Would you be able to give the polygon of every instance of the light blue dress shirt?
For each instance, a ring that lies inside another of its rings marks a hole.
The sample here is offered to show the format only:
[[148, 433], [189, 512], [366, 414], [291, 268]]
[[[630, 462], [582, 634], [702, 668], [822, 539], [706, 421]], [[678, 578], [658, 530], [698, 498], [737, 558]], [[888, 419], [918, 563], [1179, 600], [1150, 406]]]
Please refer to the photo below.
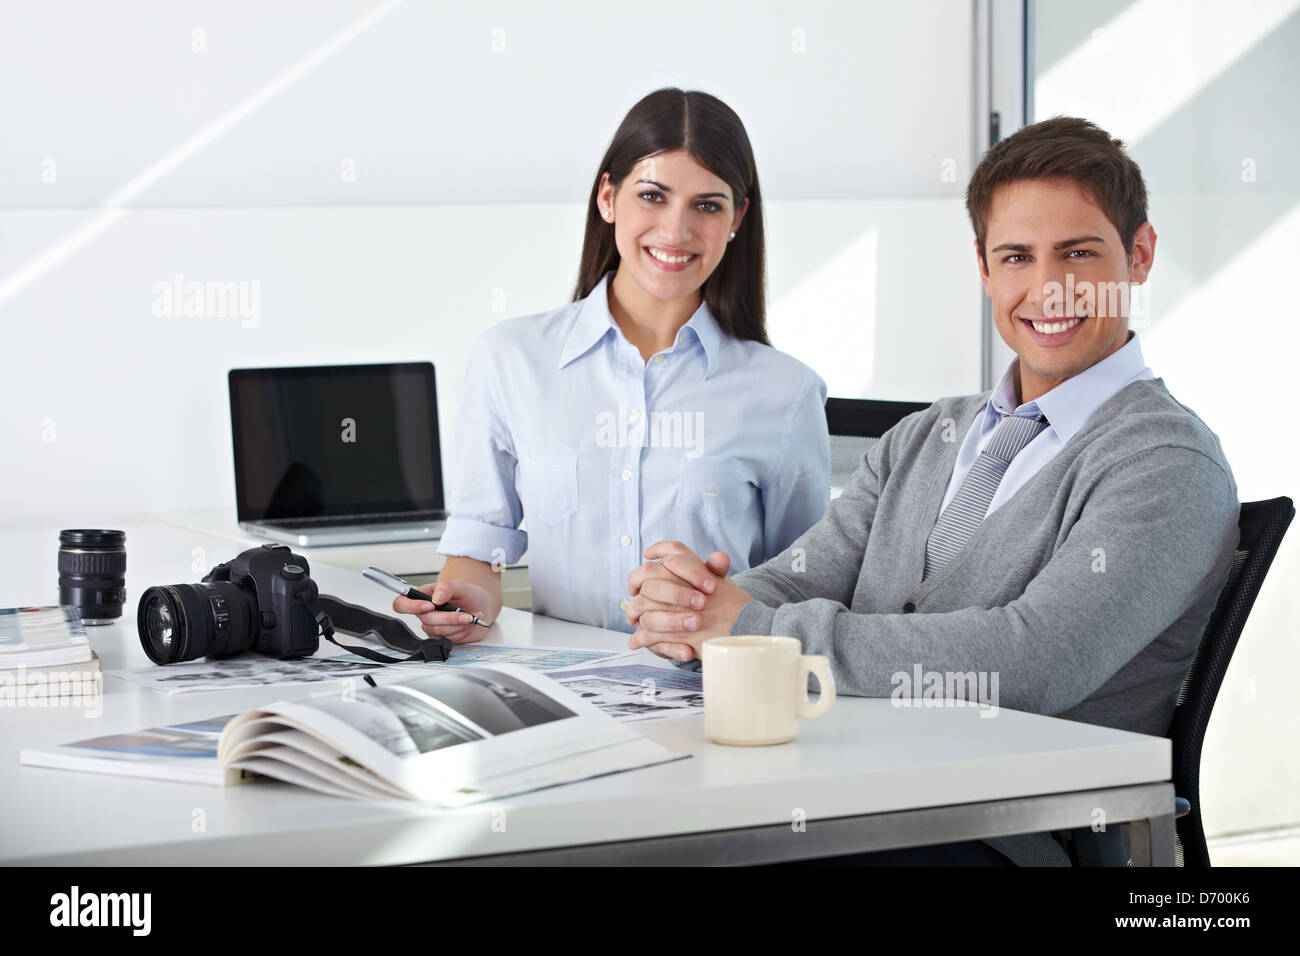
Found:
[[669, 348], [646, 361], [615, 324], [607, 304], [608, 273], [586, 298], [548, 313], [505, 320], [483, 333], [470, 359], [450, 470], [449, 516], [438, 552], [499, 564], [516, 562], [527, 549], [534, 612], [626, 632], [627, 577], [644, 560], [643, 550], [660, 540], [679, 540], [703, 557], [718, 549], [731, 555], [733, 574], [779, 553], [823, 515], [829, 500], [829, 452], [823, 379], [798, 360], [769, 346], [726, 336], [703, 301]]
[[1131, 334], [1126, 344], [1101, 361], [1056, 386], [1033, 402], [1016, 406], [1018, 358], [1012, 362], [992, 392], [989, 401], [969, 427], [962, 445], [941, 506], [941, 511], [948, 507], [980, 452], [988, 442], [1002, 413], [1034, 417], [1043, 414], [1049, 423], [1010, 463], [990, 503], [986, 516], [994, 512], [1049, 461], [1080, 429], [1097, 409], [1129, 383], [1155, 377], [1144, 361], [1136, 332]]

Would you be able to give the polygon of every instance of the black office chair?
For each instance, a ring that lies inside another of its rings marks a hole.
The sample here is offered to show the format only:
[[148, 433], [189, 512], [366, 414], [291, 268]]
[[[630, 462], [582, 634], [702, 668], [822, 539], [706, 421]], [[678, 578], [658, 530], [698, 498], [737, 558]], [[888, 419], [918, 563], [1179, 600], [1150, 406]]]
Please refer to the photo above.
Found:
[[1176, 820], [1178, 864], [1189, 867], [1207, 867], [1211, 865], [1204, 835], [1200, 808], [1199, 769], [1203, 740], [1217, 694], [1248, 615], [1295, 512], [1292, 500], [1284, 496], [1272, 500], [1242, 503], [1239, 523], [1240, 539], [1225, 584], [1179, 694], [1178, 704], [1171, 726], [1173, 773], [1176, 794], [1190, 803], [1190, 808]]
[[[1293, 501], [1286, 497], [1241, 504], [1238, 543], [1225, 582], [1181, 688], [1169, 733], [1172, 741], [1173, 776], [1176, 798], [1176, 865], [1190, 867], [1209, 867], [1210, 861], [1200, 813], [1199, 766], [1205, 733], [1222, 681], [1250, 611], [1295, 512]], [[1126, 866], [1129, 862], [1119, 827], [1098, 835], [1085, 828], [1072, 831], [1071, 859], [1078, 866]]]
[[838, 497], [848, 480], [860, 465], [862, 457], [873, 443], [905, 416], [928, 407], [927, 403], [870, 400], [862, 399], [828, 398], [825, 408], [830, 438], [831, 468], [831, 499]]

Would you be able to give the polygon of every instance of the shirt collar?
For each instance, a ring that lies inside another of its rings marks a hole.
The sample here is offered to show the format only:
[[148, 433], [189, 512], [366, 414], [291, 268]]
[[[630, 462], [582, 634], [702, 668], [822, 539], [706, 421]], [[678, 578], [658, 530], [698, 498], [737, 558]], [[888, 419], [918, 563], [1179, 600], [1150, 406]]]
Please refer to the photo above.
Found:
[[[620, 334], [608, 306], [607, 287], [614, 273], [607, 272], [582, 302], [576, 319], [564, 343], [559, 364], [562, 368], [589, 351], [612, 331]], [[706, 362], [705, 378], [709, 377], [716, 365], [721, 346], [722, 331], [707, 304], [702, 297], [700, 305], [682, 329], [682, 335], [688, 328], [700, 344], [705, 354]]]
[[702, 296], [700, 305], [682, 329], [692, 331], [704, 351], [706, 362], [705, 379], [709, 377], [716, 366], [721, 347], [722, 330]]
[[562, 368], [591, 349], [611, 330], [618, 331], [607, 304], [606, 285], [613, 273], [606, 273], [581, 302], [577, 317], [565, 341], [558, 366]]
[[988, 406], [990, 415], [1015, 413], [1033, 415], [1041, 412], [1063, 442], [1067, 442], [1075, 435], [1098, 408], [1146, 369], [1137, 334], [1132, 332], [1126, 344], [1106, 358], [1056, 386], [1033, 402], [1015, 407], [1017, 392], [1016, 385], [1019, 359], [1014, 359], [991, 394]]

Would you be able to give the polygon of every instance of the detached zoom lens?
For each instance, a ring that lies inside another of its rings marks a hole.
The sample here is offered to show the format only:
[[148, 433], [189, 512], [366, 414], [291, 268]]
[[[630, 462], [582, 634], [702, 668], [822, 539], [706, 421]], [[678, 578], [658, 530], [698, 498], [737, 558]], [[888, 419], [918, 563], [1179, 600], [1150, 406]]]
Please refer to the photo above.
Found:
[[126, 567], [125, 534], [121, 530], [61, 530], [58, 563], [59, 604], [77, 606], [84, 625], [109, 624], [121, 616], [126, 597], [124, 576]]
[[149, 587], [142, 596], [138, 607], [137, 622], [142, 645], [148, 657], [156, 664], [174, 663], [208, 656], [219, 657], [235, 654], [253, 647], [256, 637], [254, 622], [255, 597], [238, 584], [218, 581], [207, 583]]

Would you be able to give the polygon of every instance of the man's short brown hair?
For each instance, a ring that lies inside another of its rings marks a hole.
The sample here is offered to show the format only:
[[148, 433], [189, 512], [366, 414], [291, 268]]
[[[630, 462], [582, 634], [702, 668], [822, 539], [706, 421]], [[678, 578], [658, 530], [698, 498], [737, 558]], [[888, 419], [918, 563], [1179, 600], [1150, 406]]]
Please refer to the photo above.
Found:
[[987, 269], [985, 242], [991, 200], [998, 188], [1020, 181], [1039, 179], [1070, 179], [1091, 196], [1118, 231], [1127, 254], [1131, 255], [1137, 230], [1148, 219], [1146, 190], [1139, 167], [1126, 153], [1122, 142], [1085, 119], [1058, 116], [1023, 128], [992, 146], [985, 154], [969, 181], [965, 203], [976, 235], [980, 255]]

